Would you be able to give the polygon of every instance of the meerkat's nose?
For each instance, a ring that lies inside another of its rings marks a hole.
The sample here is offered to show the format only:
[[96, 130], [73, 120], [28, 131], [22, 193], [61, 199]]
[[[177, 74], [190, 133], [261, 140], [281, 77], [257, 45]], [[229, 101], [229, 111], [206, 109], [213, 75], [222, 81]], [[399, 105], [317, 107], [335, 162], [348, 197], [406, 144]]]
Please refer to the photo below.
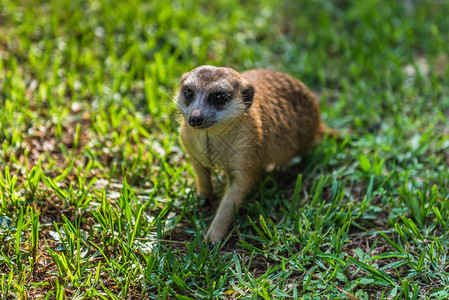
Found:
[[191, 116], [189, 119], [189, 125], [193, 127], [197, 127], [202, 125], [203, 123], [203, 118], [200, 116]]

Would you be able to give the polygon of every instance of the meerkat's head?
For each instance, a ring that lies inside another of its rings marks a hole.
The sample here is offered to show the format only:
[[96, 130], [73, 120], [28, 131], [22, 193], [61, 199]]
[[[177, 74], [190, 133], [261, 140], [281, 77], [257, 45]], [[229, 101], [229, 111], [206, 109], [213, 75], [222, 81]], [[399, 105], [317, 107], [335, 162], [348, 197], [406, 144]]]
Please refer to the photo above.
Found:
[[254, 94], [254, 87], [237, 72], [230, 68], [209, 66], [200, 66], [187, 73], [182, 76], [179, 91], [177, 97], [177, 104], [178, 108], [183, 115], [187, 123], [192, 127], [198, 129], [204, 129], [221, 124], [223, 125], [233, 121], [243, 115], [247, 109], [248, 110], [252, 103]]

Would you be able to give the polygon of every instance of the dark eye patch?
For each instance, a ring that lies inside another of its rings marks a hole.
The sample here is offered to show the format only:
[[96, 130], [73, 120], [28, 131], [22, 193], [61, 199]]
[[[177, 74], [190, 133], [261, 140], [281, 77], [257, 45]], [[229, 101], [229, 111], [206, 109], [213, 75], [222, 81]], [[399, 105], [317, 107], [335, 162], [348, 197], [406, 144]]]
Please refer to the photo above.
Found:
[[223, 109], [223, 108], [227, 101], [231, 98], [231, 94], [227, 92], [223, 92], [219, 91], [221, 92], [215, 92], [210, 94], [208, 98], [208, 102], [214, 106], [217, 110]]
[[194, 94], [193, 90], [187, 87], [184, 87], [182, 91], [186, 100], [187, 103], [190, 103], [193, 99]]

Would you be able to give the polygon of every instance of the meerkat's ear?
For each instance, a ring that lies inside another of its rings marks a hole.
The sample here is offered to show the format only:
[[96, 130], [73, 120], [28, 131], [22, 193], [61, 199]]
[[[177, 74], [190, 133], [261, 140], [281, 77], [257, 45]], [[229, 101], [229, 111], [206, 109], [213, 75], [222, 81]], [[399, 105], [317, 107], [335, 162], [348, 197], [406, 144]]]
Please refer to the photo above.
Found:
[[249, 83], [248, 83], [243, 87], [242, 92], [242, 96], [243, 102], [246, 106], [246, 109], [249, 109], [252, 104], [254, 95], [254, 90], [253, 86]]

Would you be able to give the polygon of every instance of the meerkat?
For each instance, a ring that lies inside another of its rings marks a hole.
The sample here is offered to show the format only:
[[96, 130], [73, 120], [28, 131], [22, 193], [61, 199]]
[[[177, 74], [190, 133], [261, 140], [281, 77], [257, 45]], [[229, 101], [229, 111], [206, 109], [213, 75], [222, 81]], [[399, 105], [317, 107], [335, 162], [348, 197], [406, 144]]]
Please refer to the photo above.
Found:
[[313, 93], [300, 81], [287, 74], [267, 69], [258, 69], [246, 71], [241, 74], [230, 68], [205, 65], [196, 68], [182, 76], [176, 100], [177, 106], [183, 117], [180, 130], [182, 142], [190, 157], [191, 164], [196, 175], [196, 184], [199, 197], [207, 200], [212, 196], [213, 190], [210, 173], [214, 170], [224, 171], [226, 178], [226, 188], [216, 214], [206, 234], [206, 239], [213, 243], [222, 240], [228, 233], [233, 221], [234, 213], [238, 211], [245, 197], [250, 191], [261, 172], [269, 165], [287, 165], [294, 157], [306, 154], [314, 143], [320, 140], [327, 129], [320, 117], [320, 111], [317, 99]]

